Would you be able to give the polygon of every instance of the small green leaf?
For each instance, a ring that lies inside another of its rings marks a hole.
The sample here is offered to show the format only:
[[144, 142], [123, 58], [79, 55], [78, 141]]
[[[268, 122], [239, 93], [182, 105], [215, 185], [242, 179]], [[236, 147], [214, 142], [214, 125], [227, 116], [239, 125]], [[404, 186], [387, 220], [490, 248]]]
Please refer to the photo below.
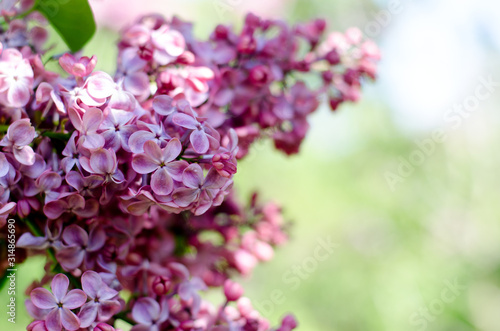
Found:
[[69, 47], [72, 52], [80, 50], [91, 38], [95, 32], [96, 26], [91, 8], [87, 0], [37, 0], [34, 9], [43, 14]]

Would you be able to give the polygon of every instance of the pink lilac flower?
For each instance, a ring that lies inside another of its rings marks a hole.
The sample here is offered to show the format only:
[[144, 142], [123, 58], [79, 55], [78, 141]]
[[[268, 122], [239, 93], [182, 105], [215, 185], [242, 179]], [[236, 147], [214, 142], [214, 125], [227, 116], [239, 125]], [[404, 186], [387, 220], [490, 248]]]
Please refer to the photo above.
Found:
[[159, 29], [155, 30], [151, 33], [151, 38], [152, 42], [155, 47], [153, 54], [153, 58], [161, 65], [165, 65], [169, 63], [174, 61], [176, 57], [180, 56], [184, 52], [185, 46], [185, 42], [184, 38], [181, 33], [177, 31], [172, 29], [167, 25], [162, 25]]
[[141, 174], [147, 174], [152, 173], [151, 180], [151, 187], [156, 194], [163, 195], [167, 195], [171, 193], [174, 188], [173, 179], [177, 180], [181, 180], [182, 176], [182, 171], [187, 167], [187, 163], [184, 161], [173, 161], [178, 157], [181, 152], [182, 148], [180, 141], [175, 138], [168, 142], [167, 146], [162, 149], [153, 141], [147, 141], [144, 145], [144, 153], [142, 153], [135, 155], [132, 162], [132, 166], [134, 170]]
[[192, 130], [190, 136], [190, 141], [193, 148], [197, 153], [202, 154], [206, 153], [209, 149], [211, 145], [218, 145], [217, 138], [219, 138], [217, 131], [213, 130], [207, 123], [200, 123], [193, 115], [189, 115], [184, 113], [177, 113], [173, 116], [172, 121], [176, 124], [187, 129]]
[[118, 169], [118, 165], [117, 158], [115, 152], [111, 149], [107, 149], [102, 148], [91, 151], [90, 158], [84, 157], [80, 157], [80, 163], [83, 169], [92, 174], [98, 175], [102, 175], [105, 183], [110, 183], [112, 182], [118, 184], [122, 183], [125, 179], [123, 173]]
[[78, 225], [73, 224], [66, 227], [62, 235], [62, 238], [64, 242], [64, 246], [57, 252], [57, 258], [62, 267], [66, 270], [73, 270], [79, 267], [86, 258], [87, 263], [90, 258], [90, 254], [99, 251], [104, 246], [106, 238], [105, 231], [101, 228], [94, 228], [88, 233]]
[[25, 196], [31, 197], [43, 193], [45, 196], [45, 203], [58, 199], [56, 198], [61, 194], [55, 190], [59, 189], [62, 183], [62, 179], [60, 175], [50, 170], [46, 170], [34, 181], [28, 181], [24, 191]]
[[200, 308], [201, 302], [201, 298], [198, 292], [202, 290], [206, 290], [207, 288], [205, 284], [201, 279], [197, 277], [193, 277], [192, 279], [186, 280], [179, 285], [179, 291], [178, 289], [179, 296], [184, 302], [190, 301], [192, 306], [192, 314], [196, 316]]
[[[262, 139], [272, 139], [276, 148], [287, 154], [297, 153], [309, 129], [309, 116], [316, 111], [324, 98], [335, 110], [346, 102], [358, 100], [365, 80], [375, 78], [380, 52], [374, 43], [364, 39], [358, 29], [328, 35], [324, 19], [291, 25], [279, 20], [269, 20], [248, 14], [240, 31], [226, 25], [218, 25], [206, 40], [196, 39], [192, 24], [177, 17], [167, 19], [159, 15], [144, 16], [123, 31], [118, 46], [117, 70], [114, 76], [95, 70], [97, 58], [66, 54], [59, 57], [59, 64], [65, 72], [62, 76], [45, 66], [46, 19], [36, 12], [29, 12], [34, 1], [25, 0], [18, 2], [4, 1], [0, 6], [5, 23], [0, 36], [0, 119], [7, 128], [0, 140], [0, 227], [5, 226], [7, 217], [22, 218], [15, 227], [21, 234], [18, 241], [19, 262], [32, 255], [46, 255], [45, 276], [30, 286], [31, 300], [26, 301], [27, 310], [34, 320], [28, 327], [29, 331], [63, 330], [114, 331], [115, 321], [121, 318], [131, 322], [133, 331], [160, 330], [292, 330], [298, 325], [293, 317], [287, 315], [276, 329], [252, 307], [241, 286], [231, 280], [234, 275], [248, 275], [261, 262], [271, 260], [277, 247], [289, 239], [280, 207], [273, 203], [261, 204], [255, 193], [246, 205], [237, 199], [233, 183], [238, 161], [250, 153], [254, 144]], [[217, 306], [201, 298], [200, 292], [208, 287], [216, 288], [227, 297]], [[52, 281], [52, 293], [41, 288]], [[69, 291], [68, 275], [73, 287], [84, 289]], [[220, 233], [218, 241], [206, 234]], [[61, 268], [66, 273], [51, 277]], [[120, 291], [126, 291], [125, 300], [120, 297]], [[320, 82], [312, 88], [308, 81]]]
[[144, 70], [147, 64], [147, 62], [140, 57], [135, 49], [131, 47], [122, 51], [122, 55], [119, 62], [117, 76], [122, 81], [123, 87], [125, 90], [130, 92], [140, 100], [147, 98], [150, 86], [149, 76]]
[[71, 310], [81, 307], [86, 302], [87, 296], [82, 290], [74, 289], [68, 292], [69, 280], [64, 274], [57, 274], [53, 279], [51, 284], [52, 294], [44, 288], [37, 288], [31, 291], [31, 299], [34, 305], [41, 309], [51, 309], [45, 319], [46, 328], [50, 331], [61, 331], [63, 327], [68, 330], [71, 331], [79, 329], [80, 325], [80, 320]]
[[94, 55], [90, 58], [86, 57], [82, 57], [78, 59], [74, 56], [66, 52], [62, 57], [59, 58], [59, 63], [64, 70], [68, 73], [77, 77], [84, 77], [90, 75], [94, 69], [98, 59]]
[[34, 249], [41, 250], [51, 247], [56, 249], [60, 249], [62, 247], [62, 243], [60, 237], [62, 230], [62, 221], [55, 221], [53, 222], [47, 222], [45, 229], [45, 236], [35, 236], [29, 232], [23, 233], [19, 238], [16, 244], [17, 247], [28, 248]]
[[90, 301], [83, 305], [79, 314], [78, 315], [81, 321], [80, 327], [84, 328], [90, 326], [95, 321], [108, 321], [110, 318], [121, 310], [121, 303], [117, 300], [118, 292], [108, 287], [102, 280], [101, 276], [97, 273], [93, 271], [87, 271], [81, 276], [82, 288], [87, 295]]
[[131, 135], [137, 130], [136, 126], [131, 122], [134, 117], [134, 114], [124, 110], [108, 108], [105, 112], [106, 116], [100, 126], [101, 135], [104, 137], [105, 143], [104, 147], [113, 149], [115, 152], [122, 148], [127, 151], [131, 151], [128, 145], [128, 141]]
[[34, 75], [28, 59], [23, 58], [23, 55], [18, 50], [11, 48], [3, 50], [0, 57], [0, 104], [1, 104], [7, 107], [23, 107], [28, 103], [33, 92]]
[[97, 201], [92, 199], [85, 200], [81, 195], [77, 194], [70, 194], [63, 197], [60, 196], [57, 200], [52, 201], [46, 204], [43, 209], [46, 216], [50, 219], [56, 219], [65, 213], [74, 214], [81, 217], [85, 218], [89, 218], [96, 215], [99, 209], [99, 205]]
[[128, 143], [130, 150], [134, 153], [144, 153], [144, 146], [145, 142], [150, 141], [155, 141], [159, 145], [165, 145], [171, 137], [166, 133], [163, 123], [160, 123], [160, 125], [150, 124], [145, 122], [137, 121], [137, 125], [140, 130], [133, 133], [130, 137]]
[[18, 162], [24, 165], [33, 165], [35, 162], [35, 154], [33, 150], [29, 145], [32, 142], [36, 135], [34, 127], [32, 127], [29, 119], [20, 119], [11, 124], [8, 129], [6, 134], [0, 142], [0, 146], [4, 146], [6, 150], [11, 151]]
[[175, 203], [182, 207], [186, 207], [195, 201], [198, 201], [198, 205], [195, 212], [196, 215], [203, 214], [212, 204], [217, 193], [227, 181], [227, 178], [220, 176], [213, 167], [207, 174], [205, 178], [202, 169], [198, 164], [190, 164], [184, 171], [182, 175], [182, 182], [187, 187], [182, 187], [175, 190], [173, 194]]
[[97, 132], [101, 123], [103, 120], [103, 115], [101, 110], [97, 108], [89, 108], [83, 115], [83, 117], [80, 116], [76, 110], [70, 109], [69, 112], [69, 117], [71, 120], [71, 122], [75, 128], [79, 133], [77, 144], [88, 149], [98, 149], [103, 147], [105, 143], [105, 140], [103, 136]]
[[78, 132], [75, 130], [69, 139], [68, 142], [62, 152], [62, 155], [65, 156], [61, 161], [61, 167], [64, 172], [67, 173], [76, 165], [80, 168], [80, 164], [79, 160], [80, 152], [76, 146], [76, 141], [75, 141], [78, 136]]
[[149, 297], [142, 297], [137, 300], [132, 309], [132, 317], [138, 324], [132, 327], [131, 331], [160, 331], [162, 323], [164, 323], [169, 317], [169, 310], [168, 304], [165, 299], [162, 299], [161, 305], [156, 301]]
[[79, 172], [75, 171], [71, 171], [67, 173], [65, 178], [66, 182], [72, 187], [77, 190], [80, 195], [84, 197], [95, 197], [95, 191], [103, 184], [104, 180], [103, 176], [95, 175], [90, 175], [85, 177]]

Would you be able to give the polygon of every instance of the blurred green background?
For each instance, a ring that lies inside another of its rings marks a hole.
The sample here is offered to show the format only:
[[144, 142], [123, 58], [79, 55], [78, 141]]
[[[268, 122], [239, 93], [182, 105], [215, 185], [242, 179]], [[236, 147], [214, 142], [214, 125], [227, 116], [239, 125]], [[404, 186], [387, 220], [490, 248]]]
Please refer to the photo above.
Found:
[[[365, 32], [377, 22], [381, 31], [371, 34], [381, 46], [383, 54], [378, 83], [367, 85], [362, 102], [354, 105], [344, 105], [336, 114], [323, 107], [311, 119], [311, 131], [299, 155], [288, 158], [274, 151], [269, 143], [256, 144], [249, 158], [240, 164], [235, 182], [242, 199], [257, 189], [265, 199], [272, 199], [283, 206], [286, 217], [293, 222], [290, 242], [277, 250], [273, 260], [256, 268], [252, 277], [243, 280], [247, 295], [274, 326], [285, 313], [293, 312], [299, 320], [299, 330], [372, 331], [430, 330], [445, 331], [500, 330], [500, 210], [498, 206], [500, 157], [495, 144], [500, 138], [498, 108], [500, 93], [494, 91], [471, 111], [460, 115], [455, 123], [449, 120], [449, 109], [474, 95], [481, 77], [500, 77], [498, 50], [499, 46], [498, 6], [486, 1], [415, 1], [396, 1], [403, 8], [397, 14], [389, 11], [392, 1], [305, 1], [225, 1], [232, 4], [222, 15], [215, 7], [226, 0], [192, 0], [183, 2], [165, 1], [141, 1], [140, 5], [144, 12], [156, 8], [165, 15], [175, 14], [194, 21], [197, 36], [206, 36], [215, 24], [223, 22], [240, 22], [246, 10], [282, 18], [292, 22], [320, 16], [329, 20], [331, 30], [358, 26]], [[116, 51], [112, 41], [117, 39], [116, 29], [131, 21], [139, 2], [120, 1], [121, 8], [114, 7], [115, 0], [94, 0], [93, 4], [100, 27], [84, 54], [98, 54], [98, 68], [112, 73]], [[18, 289], [25, 289], [31, 279], [42, 276], [43, 259], [20, 267], [18, 274]], [[0, 318], [0, 330], [22, 330], [29, 321], [19, 305], [16, 328]], [[336, 246], [324, 261], [318, 261], [314, 254], [320, 242], [330, 239]], [[300, 280], [292, 285], [287, 277], [298, 267], [306, 268]], [[429, 141], [438, 129], [447, 135], [443, 142]], [[412, 162], [411, 157], [420, 151], [424, 156], [421, 161]], [[398, 170], [405, 161], [412, 165], [404, 174]], [[7, 297], [2, 293], [0, 305], [5, 308]], [[400, 180], [391, 186], [386, 176]], [[420, 146], [422, 141], [427, 142], [428, 154]], [[23, 291], [18, 290], [18, 301]]]

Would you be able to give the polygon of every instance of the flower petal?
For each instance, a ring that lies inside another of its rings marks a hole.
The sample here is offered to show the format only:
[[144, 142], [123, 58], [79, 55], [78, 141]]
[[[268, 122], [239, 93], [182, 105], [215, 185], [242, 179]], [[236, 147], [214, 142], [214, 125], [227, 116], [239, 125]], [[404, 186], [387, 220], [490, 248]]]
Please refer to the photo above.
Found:
[[117, 164], [116, 158], [116, 154], [111, 150], [99, 149], [91, 152], [90, 163], [91, 169], [98, 174], [106, 175], [108, 174], [112, 174], [115, 172]]
[[80, 248], [82, 247], [72, 246], [74, 247], [69, 247], [61, 249], [57, 252], [56, 257], [58, 261], [65, 270], [73, 270], [79, 267], [82, 263], [85, 256], [85, 251]]
[[23, 107], [29, 102], [32, 91], [28, 85], [24, 83], [19, 81], [11, 84], [7, 93], [7, 100], [11, 107]]
[[227, 178], [220, 175], [215, 168], [211, 168], [207, 174], [205, 181], [203, 185], [203, 188], [210, 189], [218, 189], [222, 187], [227, 181], [228, 180]]
[[84, 291], [83, 291], [79, 289], [74, 289], [70, 291], [69, 291], [63, 299], [62, 301], [64, 308], [71, 309], [75, 309], [80, 307], [85, 304], [86, 300], [87, 300], [87, 296]]
[[100, 206], [98, 201], [94, 199], [89, 199], [85, 201], [85, 203], [84, 207], [79, 208], [75, 208], [73, 211], [75, 214], [83, 218], [90, 218], [94, 216], [98, 213], [99, 209], [99, 205]]
[[151, 187], [154, 192], [155, 193], [159, 195], [167, 195], [171, 193], [173, 189], [173, 181], [172, 179], [165, 168], [161, 168], [154, 172], [151, 178]]
[[151, 325], [153, 321], [159, 317], [160, 310], [160, 306], [156, 301], [149, 297], [142, 297], [137, 300], [132, 310], [132, 316], [134, 320], [138, 323], [147, 325]]
[[89, 270], [84, 273], [81, 278], [82, 286], [83, 291], [89, 296], [89, 298], [95, 299], [99, 290], [103, 285], [102, 279], [97, 272], [96, 272]]
[[21, 119], [17, 120], [10, 125], [7, 131], [7, 136], [12, 143], [18, 146], [23, 146], [27, 145], [31, 143], [35, 136], [35, 128], [31, 126], [30, 119]]
[[83, 121], [84, 131], [87, 132], [95, 132], [99, 127], [103, 119], [103, 114], [101, 110], [97, 108], [90, 108], [84, 113], [83, 117]]
[[163, 155], [162, 151], [158, 145], [155, 141], [150, 140], [145, 142], [143, 147], [144, 151], [144, 153], [148, 155], [151, 159], [159, 163], [163, 162], [162, 155]]
[[111, 301], [107, 301], [101, 302], [101, 303], [98, 308], [99, 315], [99, 319], [102, 320], [106, 320], [110, 319], [110, 318], [121, 310], [121, 305], [119, 301], [117, 300], [109, 300]]
[[57, 201], [52, 201], [48, 203], [44, 206], [43, 210], [46, 216], [50, 219], [56, 219], [60, 217], [66, 210], [68, 206], [66, 202], [61, 200], [55, 200]]
[[182, 145], [180, 141], [176, 138], [172, 138], [168, 143], [167, 146], [163, 149], [162, 153], [163, 153], [162, 161], [166, 163], [170, 162], [179, 156], [182, 150]]
[[87, 89], [90, 96], [97, 99], [105, 99], [113, 94], [116, 89], [116, 84], [109, 75], [103, 72], [95, 72], [87, 81]]
[[182, 207], [186, 207], [190, 204], [197, 199], [198, 196], [200, 191], [199, 189], [185, 188], [179, 188], [174, 191], [173, 196], [174, 201], [178, 206]]
[[86, 231], [78, 225], [72, 224], [68, 226], [67, 226], [63, 233], [62, 237], [64, 241], [67, 245], [86, 246], [87, 246], [88, 242], [88, 235]]
[[28, 248], [37, 249], [45, 249], [48, 245], [46, 237], [34, 236], [29, 232], [25, 232], [27, 233], [22, 234], [20, 238], [17, 240], [16, 247]]
[[150, 156], [143, 153], [134, 156], [132, 162], [132, 167], [137, 173], [142, 174], [147, 174], [152, 172], [159, 168], [159, 162], [153, 160]]
[[35, 154], [33, 150], [30, 146], [25, 146], [21, 148], [13, 148], [13, 153], [16, 160], [20, 163], [24, 165], [29, 166], [33, 165], [35, 162]]
[[155, 139], [155, 135], [154, 133], [143, 130], [139, 131], [137, 131], [131, 134], [131, 135], [128, 141], [128, 144], [130, 148], [133, 153], [143, 153], [144, 151], [143, 147], [146, 141]]
[[96, 320], [98, 311], [98, 305], [97, 303], [93, 301], [89, 301], [89, 302], [82, 306], [82, 307], [78, 315], [78, 316], [80, 320], [80, 327], [82, 328], [86, 328], [88, 327]]
[[190, 137], [190, 141], [194, 149], [197, 153], [202, 154], [207, 152], [210, 146], [209, 140], [206, 133], [202, 130], [195, 130], [191, 133]]
[[103, 147], [105, 143], [105, 139], [104, 138], [101, 134], [94, 133], [90, 133], [83, 137], [82, 136], [83, 140], [82, 146], [86, 148], [91, 150], [98, 149]]
[[92, 252], [94, 252], [100, 249], [104, 246], [106, 239], [106, 234], [103, 228], [104, 227], [95, 227], [90, 231], [89, 235], [89, 239], [87, 249], [87, 251]]
[[48, 331], [61, 331], [62, 327], [61, 320], [61, 313], [60, 309], [54, 309], [50, 312], [49, 312], [45, 320], [45, 324]]
[[169, 96], [165, 95], [158, 95], [153, 99], [152, 106], [155, 112], [160, 115], [165, 116], [167, 116], [173, 113], [176, 109], [174, 105], [173, 104], [173, 98]]
[[193, 118], [193, 117], [183, 113], [178, 113], [174, 115], [173, 114], [172, 120], [174, 123], [182, 127], [189, 129], [193, 129], [193, 130], [197, 128], [199, 124], [197, 120]]
[[174, 161], [169, 163], [165, 166], [165, 167], [169, 174], [173, 179], [177, 181], [182, 182], [182, 178], [184, 170], [190, 165], [185, 161]]
[[182, 180], [184, 184], [185, 185], [190, 188], [199, 188], [201, 185], [203, 181], [204, 176], [203, 175], [203, 171], [201, 167], [197, 164], [196, 163], [189, 165], [184, 171]]
[[58, 306], [55, 298], [47, 289], [43, 288], [39, 288], [33, 289], [30, 294], [31, 300], [32, 302], [37, 308], [42, 309], [50, 309]]
[[56, 274], [52, 280], [51, 284], [51, 288], [55, 298], [58, 303], [61, 303], [67, 292], [69, 285], [69, 280], [67, 276], [63, 274]]
[[9, 169], [9, 163], [6, 158], [4, 154], [2, 153], [0, 153], [0, 177], [2, 177], [6, 175], [8, 173]]
[[69, 331], [74, 331], [79, 329], [80, 327], [80, 321], [78, 317], [72, 312], [69, 309], [63, 308], [61, 310], [61, 320], [63, 327]]

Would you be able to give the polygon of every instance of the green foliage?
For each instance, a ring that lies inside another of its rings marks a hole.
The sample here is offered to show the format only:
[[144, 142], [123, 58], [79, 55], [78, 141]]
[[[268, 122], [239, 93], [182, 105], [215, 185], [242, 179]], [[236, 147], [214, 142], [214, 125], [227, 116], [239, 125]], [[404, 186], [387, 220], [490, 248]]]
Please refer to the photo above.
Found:
[[37, 0], [33, 9], [43, 14], [65, 42], [72, 52], [79, 51], [92, 37], [96, 30], [96, 26], [90, 6], [87, 0]]

